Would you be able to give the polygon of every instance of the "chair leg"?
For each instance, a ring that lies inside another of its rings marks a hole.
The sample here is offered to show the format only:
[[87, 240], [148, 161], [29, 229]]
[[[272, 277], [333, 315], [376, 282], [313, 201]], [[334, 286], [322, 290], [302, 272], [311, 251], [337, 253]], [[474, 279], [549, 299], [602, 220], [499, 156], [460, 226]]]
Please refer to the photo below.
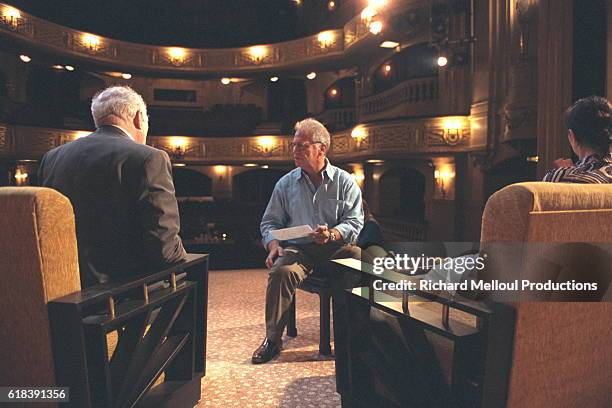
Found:
[[295, 293], [291, 304], [291, 306], [290, 304], [287, 326], [287, 335], [290, 337], [296, 337], [297, 335], [296, 320], [296, 295]]
[[320, 301], [320, 336], [319, 353], [323, 355], [331, 355], [330, 336], [330, 300], [331, 296], [329, 292], [326, 291], [319, 293]]

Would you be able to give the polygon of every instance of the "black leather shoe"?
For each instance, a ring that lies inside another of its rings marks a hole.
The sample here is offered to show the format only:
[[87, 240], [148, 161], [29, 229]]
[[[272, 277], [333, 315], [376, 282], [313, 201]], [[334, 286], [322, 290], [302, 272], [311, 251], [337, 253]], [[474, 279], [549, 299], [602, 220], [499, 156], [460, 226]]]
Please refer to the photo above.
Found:
[[280, 346], [266, 338], [261, 345], [257, 348], [253, 354], [252, 359], [252, 364], [258, 364], [265, 363], [269, 361], [280, 353]]

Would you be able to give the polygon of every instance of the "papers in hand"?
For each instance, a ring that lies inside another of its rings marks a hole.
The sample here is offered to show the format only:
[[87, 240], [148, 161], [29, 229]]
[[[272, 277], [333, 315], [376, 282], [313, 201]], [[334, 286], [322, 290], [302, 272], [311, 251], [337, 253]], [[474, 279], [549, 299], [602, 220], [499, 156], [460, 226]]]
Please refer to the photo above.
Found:
[[314, 230], [308, 225], [299, 226], [281, 229], [276, 230], [272, 230], [271, 233], [272, 237], [277, 240], [282, 241], [300, 238], [309, 236]]

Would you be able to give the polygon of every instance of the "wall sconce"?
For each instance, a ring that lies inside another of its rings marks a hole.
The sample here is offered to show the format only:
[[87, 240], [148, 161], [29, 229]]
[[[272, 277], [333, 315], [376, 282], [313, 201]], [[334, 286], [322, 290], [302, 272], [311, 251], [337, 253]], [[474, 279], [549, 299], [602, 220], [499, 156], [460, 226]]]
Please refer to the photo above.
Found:
[[364, 126], [360, 125], [354, 128], [351, 132], [351, 136], [355, 141], [358, 147], [364, 142], [368, 135], [367, 130]]
[[188, 142], [187, 138], [179, 137], [172, 137], [170, 143], [172, 147], [171, 153], [174, 159], [182, 159], [185, 155], [187, 150]]
[[215, 165], [213, 169], [215, 174], [218, 176], [219, 181], [223, 181], [224, 177], [227, 174], [228, 170], [228, 166], [222, 165]]
[[26, 168], [23, 166], [17, 166], [15, 172], [14, 177], [16, 181], [16, 185], [19, 186], [23, 186], [28, 184], [28, 174]]
[[335, 38], [335, 33], [332, 31], [325, 31], [318, 34], [317, 39], [321, 48], [327, 48], [332, 46], [334, 42]]
[[382, 21], [371, 21], [368, 26], [370, 33], [377, 35], [382, 32], [383, 26], [383, 25]]
[[359, 186], [361, 188], [363, 188], [363, 184], [365, 179], [365, 175], [363, 167], [363, 165], [359, 164], [357, 164], [353, 166], [353, 172], [350, 174]]
[[259, 151], [264, 155], [270, 155], [273, 151], [276, 146], [277, 142], [275, 137], [269, 136], [261, 136], [263, 137], [258, 137], [256, 143], [259, 148]]
[[100, 37], [90, 34], [86, 34], [88, 33], [82, 35], [82, 42], [89, 51], [94, 52], [98, 51], [99, 47], [100, 47], [101, 41]]
[[377, 9], [372, 6], [367, 6], [367, 7], [363, 9], [360, 16], [363, 22], [367, 24], [371, 22], [372, 18], [378, 14]]
[[447, 194], [449, 194], [453, 184], [455, 176], [454, 165], [450, 164], [442, 165], [442, 166], [434, 171], [434, 177], [438, 188], [441, 193], [442, 198], [447, 198]]
[[9, 6], [5, 6], [2, 12], [3, 18], [12, 30], [16, 30], [18, 26], [21, 19], [21, 14], [19, 10], [15, 8]]
[[252, 62], [258, 64], [262, 63], [267, 54], [267, 50], [265, 46], [254, 46], [250, 48], [249, 49], [249, 54]]
[[450, 145], [456, 145], [462, 140], [463, 136], [463, 124], [461, 119], [453, 118], [448, 118], [443, 121], [443, 138], [446, 143]]
[[333, 88], [329, 90], [328, 95], [332, 98], [336, 98], [338, 96], [339, 92], [336, 88]]
[[173, 65], [178, 66], [182, 65], [186, 58], [187, 54], [186, 50], [182, 48], [174, 47], [168, 49], [168, 56], [170, 61]]

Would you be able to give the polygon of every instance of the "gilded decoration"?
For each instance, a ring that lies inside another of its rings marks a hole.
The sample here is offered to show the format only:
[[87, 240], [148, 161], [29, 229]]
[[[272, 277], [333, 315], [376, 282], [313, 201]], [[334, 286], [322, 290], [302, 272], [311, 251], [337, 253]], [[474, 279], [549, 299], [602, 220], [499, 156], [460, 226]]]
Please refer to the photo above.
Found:
[[[442, 152], [450, 153], [462, 151], [469, 145], [470, 128], [463, 125], [459, 131], [460, 139], [456, 144], [449, 143], [443, 134], [450, 131], [442, 125], [444, 118], [401, 120], [394, 123], [363, 125], [364, 133], [363, 137], [357, 138], [351, 137], [351, 131], [336, 132], [332, 136], [330, 156], [336, 160], [349, 159], [354, 156], [384, 158], [386, 154]], [[206, 162], [213, 163], [255, 161], [271, 161], [292, 162], [291, 136], [281, 136], [225, 137], [227, 138], [176, 136], [149, 136], [149, 144], [167, 152], [174, 161]], [[0, 152], [14, 151], [19, 157], [37, 158], [53, 148], [89, 134], [90, 132], [0, 125]], [[458, 117], [468, 124], [467, 117]], [[13, 134], [14, 142], [10, 141]]]
[[[0, 34], [27, 40], [44, 48], [51, 47], [72, 55], [76, 54], [99, 61], [127, 64], [145, 69], [177, 69], [206, 72], [211, 72], [226, 69], [236, 70], [299, 64], [327, 56], [335, 57], [362, 40], [374, 36], [369, 30], [369, 22], [358, 14], [341, 28], [290, 41], [274, 44], [240, 48], [214, 49], [185, 49], [184, 59], [169, 54], [166, 47], [132, 43], [81, 32], [40, 19], [15, 9], [19, 14], [11, 17], [0, 13]], [[404, 32], [411, 32], [421, 21], [421, 16], [428, 9], [423, 1], [396, 0], [388, 9], [381, 10], [381, 18], [390, 20], [395, 14], [400, 16], [391, 23]], [[266, 52], [262, 54], [253, 54], [253, 48], [265, 48]], [[10, 7], [0, 3], [0, 11]]]

